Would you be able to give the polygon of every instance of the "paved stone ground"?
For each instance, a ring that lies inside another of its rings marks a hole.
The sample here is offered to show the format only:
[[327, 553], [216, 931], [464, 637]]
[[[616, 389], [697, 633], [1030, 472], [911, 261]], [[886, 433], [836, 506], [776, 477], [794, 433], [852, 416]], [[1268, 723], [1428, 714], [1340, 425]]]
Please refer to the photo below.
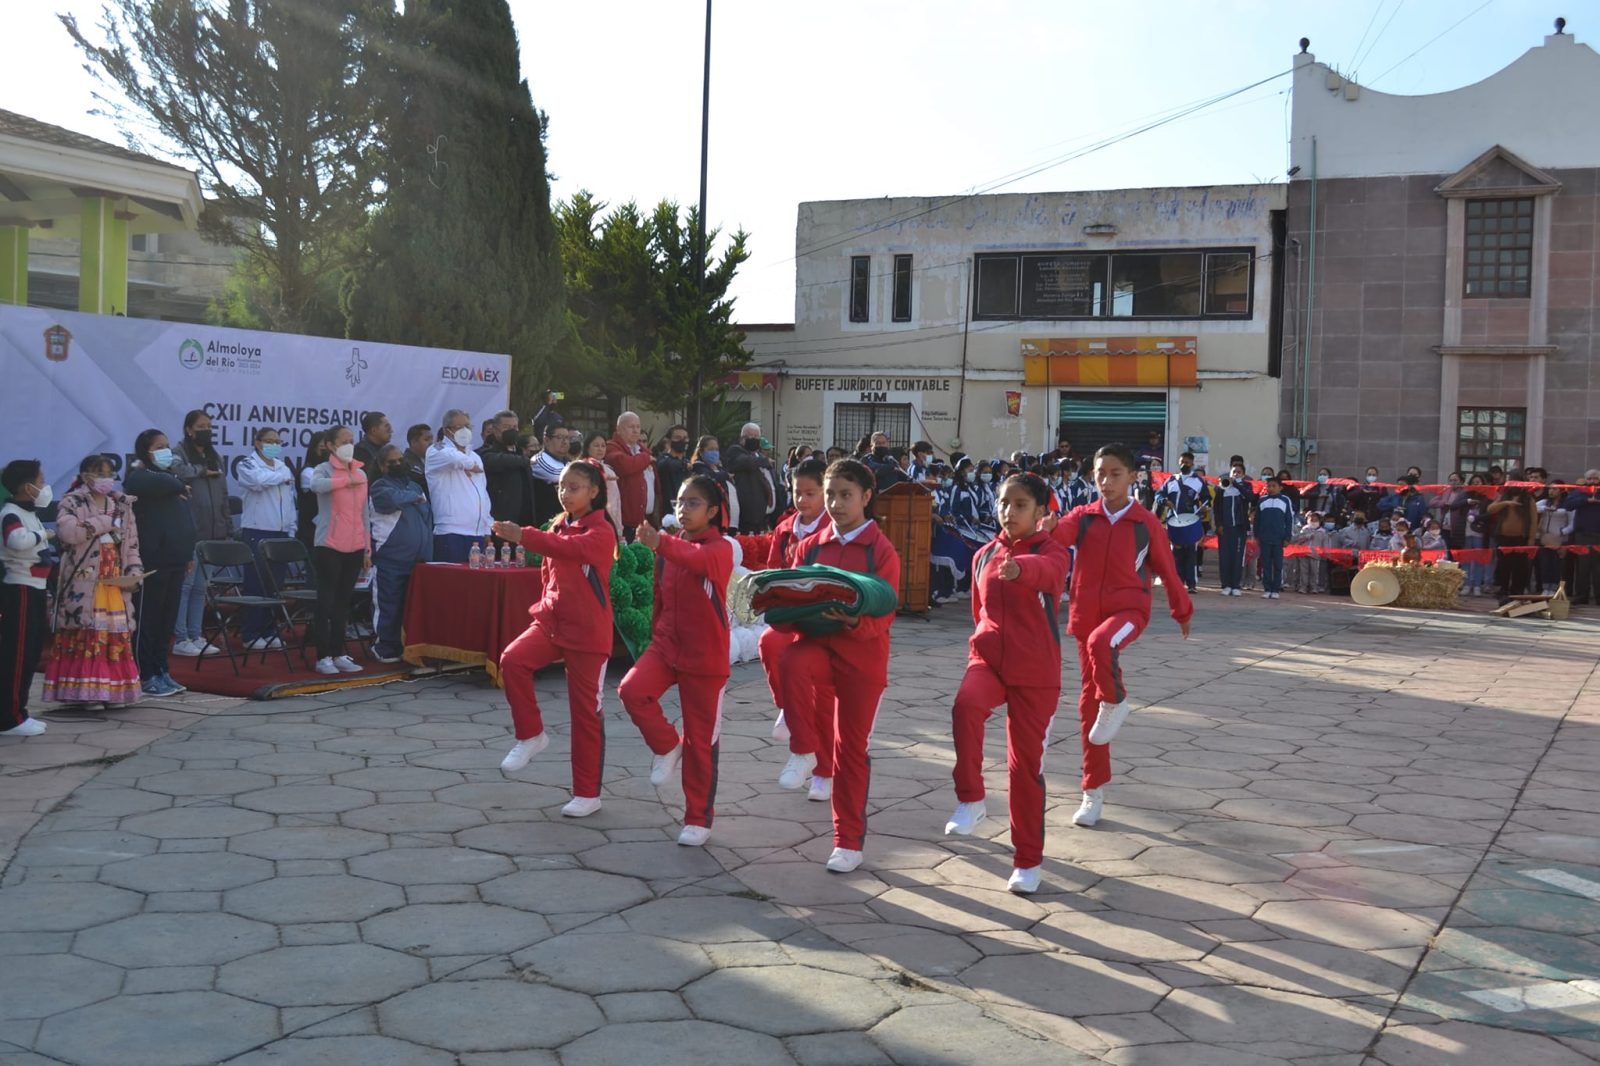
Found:
[[[1138, 711], [1119, 739], [1105, 822], [1074, 830], [1078, 744], [1067, 728], [1052, 749], [1045, 892], [1028, 900], [1003, 891], [1010, 860], [1003, 818], [966, 840], [939, 835], [953, 802], [948, 711], [968, 629], [959, 607], [897, 626], [891, 689], [876, 731], [868, 862], [855, 875], [827, 875], [828, 812], [774, 783], [786, 753], [768, 738], [770, 706], [756, 668], [735, 671], [723, 737], [719, 818], [707, 850], [676, 847], [678, 790], [647, 785], [648, 754], [609, 693], [610, 759], [603, 812], [580, 822], [564, 820], [566, 733], [514, 780], [497, 770], [509, 735], [502, 696], [479, 681], [441, 680], [266, 704], [184, 699], [93, 721], [54, 716], [55, 763], [38, 741], [0, 743], [0, 802], [13, 830], [34, 821], [0, 879], [0, 1063], [466, 1064], [1008, 1064], [1411, 1066], [1438, 1062], [1531, 1065], [1600, 1062], [1600, 681], [1593, 619], [1560, 624], [1359, 609], [1329, 600], [1202, 597], [1194, 641], [1159, 621], [1126, 660]], [[1004, 811], [1003, 730], [991, 728], [990, 811]], [[543, 698], [561, 693], [560, 671], [540, 679]]]

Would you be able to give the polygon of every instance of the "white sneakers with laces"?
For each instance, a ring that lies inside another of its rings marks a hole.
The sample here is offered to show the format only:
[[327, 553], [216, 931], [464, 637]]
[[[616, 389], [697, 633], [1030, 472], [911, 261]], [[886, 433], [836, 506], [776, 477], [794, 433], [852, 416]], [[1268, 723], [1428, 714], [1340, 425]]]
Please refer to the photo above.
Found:
[[682, 846], [698, 847], [706, 844], [709, 839], [710, 833], [709, 827], [694, 825], [684, 825], [677, 839], [677, 843]]
[[1072, 821], [1074, 825], [1085, 827], [1092, 827], [1100, 820], [1103, 808], [1104, 798], [1104, 786], [1083, 791], [1080, 806], [1073, 816]]
[[831, 801], [832, 787], [832, 778], [813, 775], [811, 781], [807, 796], [808, 801], [823, 802]]
[[863, 852], [859, 850], [846, 849], [835, 847], [826, 862], [826, 867], [830, 872], [841, 873], [852, 872], [860, 866], [863, 859]]
[[313, 668], [317, 673], [327, 675], [337, 674], [341, 671], [335, 664], [334, 658], [329, 657], [318, 658]]
[[363, 667], [354, 661], [354, 659], [347, 655], [336, 656], [332, 661], [338, 671], [347, 673], [362, 672]]
[[27, 718], [16, 726], [0, 732], [0, 736], [14, 736], [23, 737], [43, 734], [47, 729], [47, 724], [42, 720], [35, 718]]
[[1088, 735], [1089, 742], [1093, 744], [1109, 744], [1125, 722], [1131, 712], [1131, 704], [1125, 700], [1114, 704], [1101, 702], [1096, 720]]
[[682, 754], [682, 744], [681, 742], [666, 754], [652, 756], [652, 766], [649, 778], [651, 785], [658, 787], [664, 785], [678, 768]]
[[532, 757], [545, 750], [550, 742], [547, 732], [542, 732], [534, 737], [518, 740], [502, 761], [501, 769], [508, 772], [522, 769], [528, 764]]
[[971, 835], [977, 827], [987, 819], [987, 814], [985, 801], [980, 801], [958, 803], [953, 814], [944, 827], [944, 835]]
[[1037, 891], [1040, 885], [1041, 875], [1041, 866], [1036, 866], [1028, 868], [1014, 868], [1008, 880], [1007, 889], [1016, 894], [1031, 894]]
[[785, 789], [795, 789], [806, 783], [817, 763], [817, 756], [813, 754], [791, 754], [778, 779], [779, 786]]
[[602, 805], [600, 797], [580, 797], [574, 796], [561, 810], [563, 817], [576, 818], [586, 817], [600, 810]]

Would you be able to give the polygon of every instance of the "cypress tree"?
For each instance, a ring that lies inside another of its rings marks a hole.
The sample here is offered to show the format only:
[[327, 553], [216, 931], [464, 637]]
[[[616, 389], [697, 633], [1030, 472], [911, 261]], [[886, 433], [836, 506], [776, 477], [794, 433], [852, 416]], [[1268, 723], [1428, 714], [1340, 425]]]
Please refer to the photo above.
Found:
[[520, 78], [517, 39], [506, 0], [410, 0], [396, 17], [379, 107], [387, 200], [367, 226], [366, 258], [347, 291], [348, 324], [352, 338], [511, 354], [513, 405], [530, 412], [549, 380], [551, 352], [565, 332], [559, 248], [551, 213], [544, 136], [546, 117], [534, 108], [527, 83]]

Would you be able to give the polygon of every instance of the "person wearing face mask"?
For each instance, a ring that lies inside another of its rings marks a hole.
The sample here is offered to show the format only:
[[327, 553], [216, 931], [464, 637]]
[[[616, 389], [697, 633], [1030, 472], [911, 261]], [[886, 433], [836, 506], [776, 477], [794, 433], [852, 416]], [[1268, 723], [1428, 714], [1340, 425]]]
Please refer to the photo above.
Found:
[[[284, 458], [279, 430], [261, 426], [254, 432], [254, 450], [238, 465], [237, 474], [243, 502], [240, 538], [256, 552], [258, 543], [266, 539], [293, 537], [298, 524], [294, 475]], [[281, 646], [281, 640], [272, 634], [271, 615], [263, 607], [248, 611], [242, 626], [242, 637], [250, 651], [273, 649]], [[258, 570], [248, 568], [244, 573], [244, 592], [248, 595], [264, 595]], [[281, 582], [283, 574], [275, 572], [275, 577]], [[258, 565], [266, 565], [258, 556]]]
[[1315, 484], [1304, 496], [1304, 501], [1307, 508], [1316, 511], [1323, 516], [1325, 521], [1332, 520], [1337, 525], [1341, 520], [1346, 508], [1345, 495], [1341, 487], [1331, 483], [1332, 474], [1330, 468], [1321, 468], [1316, 473]]
[[[1198, 514], [1204, 520], [1210, 495], [1209, 487], [1196, 471], [1193, 452], [1184, 452], [1181, 456], [1178, 476], [1170, 478], [1157, 489], [1159, 514], [1164, 523], [1179, 515]], [[1189, 593], [1195, 593], [1197, 586], [1198, 556], [1194, 545], [1173, 544], [1173, 551], [1179, 575]]]
[[433, 560], [452, 563], [467, 563], [473, 543], [488, 543], [493, 519], [482, 458], [471, 449], [472, 434], [468, 413], [458, 408], [446, 412], [437, 440], [426, 456], [426, 474], [434, 518]]
[[689, 476], [689, 451], [690, 439], [687, 427], [680, 425], [673, 425], [667, 430], [656, 459], [656, 471], [662, 510], [666, 508], [674, 501], [683, 481]]
[[168, 657], [174, 634], [181, 591], [187, 572], [196, 566], [194, 558], [196, 539], [193, 518], [187, 497], [189, 489], [171, 470], [175, 458], [165, 434], [153, 427], [138, 434], [133, 447], [133, 460], [124, 479], [124, 491], [132, 498], [145, 577], [135, 596], [136, 630], [133, 638], [143, 693], [161, 697], [185, 690], [171, 677]]
[[[233, 537], [224, 462], [214, 446], [212, 420], [203, 410], [195, 409], [185, 414], [184, 439], [174, 451], [172, 471], [189, 488], [189, 500], [197, 540], [227, 540]], [[180, 595], [173, 654], [190, 657], [221, 652], [214, 644], [208, 647], [201, 637], [205, 604], [205, 577], [198, 564], [186, 577]]]
[[[476, 452], [483, 466], [486, 490], [490, 503], [490, 514], [493, 519], [513, 522], [520, 526], [532, 524], [534, 509], [534, 484], [530, 463], [519, 450], [520, 420], [514, 411], [502, 410], [496, 414], [485, 442]], [[381, 466], [373, 466], [373, 470], [381, 472]]]
[[1218, 541], [1218, 560], [1219, 580], [1223, 596], [1242, 596], [1244, 561], [1250, 523], [1256, 507], [1256, 495], [1246, 476], [1245, 467], [1240, 463], [1232, 468], [1230, 475], [1219, 483], [1214, 510]]
[[354, 458], [354, 436], [349, 428], [337, 425], [327, 432], [332, 449], [329, 460], [315, 469], [311, 488], [318, 498], [315, 556], [318, 595], [312, 626], [319, 656], [314, 669], [322, 674], [361, 672], [362, 667], [345, 652], [349, 604], [362, 570], [371, 565], [369, 485], [363, 465]]
[[1287, 560], [1285, 582], [1293, 592], [1316, 594], [1324, 593], [1327, 589], [1327, 563], [1322, 552], [1332, 545], [1331, 532], [1325, 528], [1323, 516], [1316, 512], [1307, 512], [1302, 525], [1292, 538], [1292, 543], [1308, 548], [1312, 554], [1293, 557]]
[[31, 687], [46, 636], [46, 583], [51, 567], [43, 557], [51, 536], [36, 512], [50, 505], [53, 495], [38, 460], [20, 459], [8, 463], [0, 473], [0, 483], [11, 496], [0, 509], [0, 560], [4, 561], [5, 575], [0, 587], [0, 736], [33, 736], [47, 731], [45, 722], [29, 717], [28, 704]]
[[868, 439], [868, 449], [861, 460], [875, 476], [877, 483], [876, 491], [880, 493], [893, 486], [907, 480], [905, 473], [894, 459], [891, 440], [886, 433], [874, 432]]
[[111, 457], [98, 453], [81, 461], [78, 479], [60, 502], [56, 534], [62, 550], [52, 622], [54, 641], [42, 693], [45, 701], [105, 704], [109, 708], [137, 703], [142, 693], [133, 643], [135, 621], [130, 594], [144, 572], [131, 500], [118, 487]]
[[399, 662], [403, 651], [401, 628], [410, 577], [415, 565], [432, 559], [434, 517], [426, 494], [410, 476], [409, 468], [401, 451], [391, 445], [378, 452], [380, 476], [370, 482], [369, 496], [373, 512], [371, 531], [374, 570], [375, 639], [373, 657], [383, 663]]
[[1467, 514], [1471, 503], [1470, 494], [1466, 491], [1461, 473], [1452, 471], [1447, 477], [1447, 485], [1429, 501], [1429, 511], [1432, 518], [1440, 527], [1446, 545], [1452, 551], [1464, 548], [1467, 532]]
[[738, 499], [740, 519], [737, 529], [740, 534], [760, 534], [767, 530], [767, 516], [777, 501], [771, 461], [760, 451], [761, 426], [752, 422], [742, 426], [739, 446], [731, 449], [724, 464], [731, 474]]
[[690, 460], [690, 475], [708, 475], [721, 486], [727, 518], [726, 524], [728, 528], [738, 528], [741, 520], [741, 507], [732, 477], [724, 467], [719, 441], [714, 437], [707, 435], [700, 438]]

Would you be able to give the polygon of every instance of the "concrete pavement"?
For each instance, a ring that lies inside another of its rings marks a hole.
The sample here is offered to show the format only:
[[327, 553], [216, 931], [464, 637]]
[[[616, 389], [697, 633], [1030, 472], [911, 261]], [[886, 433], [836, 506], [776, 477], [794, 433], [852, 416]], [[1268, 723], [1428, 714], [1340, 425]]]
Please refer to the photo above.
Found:
[[[0, 883], [0, 1063], [706, 1064], [1166, 1064], [1409, 1066], [1438, 1062], [1533, 1065], [1600, 1062], [1600, 684], [1594, 619], [1559, 624], [1358, 608], [1326, 598], [1224, 599], [1202, 593], [1193, 641], [1161, 618], [1125, 659], [1136, 712], [1117, 743], [1104, 823], [1076, 830], [1078, 745], [1064, 718], [1051, 748], [1044, 891], [1029, 899], [1008, 894], [1002, 723], [990, 728], [990, 821], [971, 839], [940, 835], [952, 805], [949, 703], [964, 660], [965, 604], [896, 627], [891, 689], [876, 727], [867, 862], [855, 875], [827, 875], [828, 810], [775, 786], [786, 751], [769, 739], [770, 701], [755, 667], [735, 670], [723, 729], [718, 818], [706, 850], [675, 846], [681, 791], [648, 786], [649, 756], [609, 687], [605, 809], [582, 822], [558, 816], [567, 796], [566, 729], [528, 769], [507, 778], [497, 766], [509, 742], [503, 696], [479, 680], [448, 679], [263, 704], [187, 698], [79, 723], [61, 714], [44, 740], [0, 745], [0, 817], [20, 841]], [[564, 707], [558, 670], [539, 679], [540, 697]]]

